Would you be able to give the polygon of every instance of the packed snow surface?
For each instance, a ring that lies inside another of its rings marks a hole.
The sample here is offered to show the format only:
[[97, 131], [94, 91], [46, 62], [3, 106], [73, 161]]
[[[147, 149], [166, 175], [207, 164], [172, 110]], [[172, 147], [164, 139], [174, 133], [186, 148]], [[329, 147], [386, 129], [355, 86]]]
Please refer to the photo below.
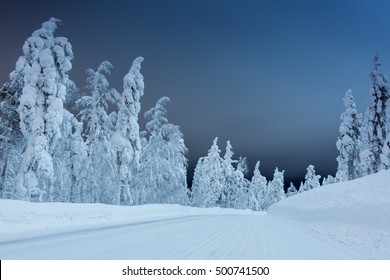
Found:
[[270, 208], [269, 213], [217, 208], [197, 208], [175, 205], [148, 205], [127, 207], [98, 204], [40, 203], [7, 200], [0, 200], [0, 259], [372, 259], [390, 259], [390, 172], [386, 171], [353, 181], [320, 187], [281, 201]]

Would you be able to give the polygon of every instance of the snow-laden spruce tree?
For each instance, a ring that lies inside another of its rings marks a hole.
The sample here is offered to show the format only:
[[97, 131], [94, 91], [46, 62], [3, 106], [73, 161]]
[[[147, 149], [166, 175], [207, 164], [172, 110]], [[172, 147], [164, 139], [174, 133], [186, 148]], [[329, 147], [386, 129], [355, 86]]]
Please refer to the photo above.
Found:
[[109, 62], [105, 61], [98, 67], [97, 71], [90, 69], [86, 70], [87, 76], [87, 89], [90, 95], [86, 95], [77, 100], [77, 104], [81, 107], [80, 113], [81, 119], [86, 124], [85, 136], [87, 140], [88, 150], [88, 160], [89, 166], [85, 166], [88, 170], [88, 188], [87, 193], [91, 194], [90, 201], [85, 202], [116, 203], [115, 197], [116, 191], [115, 186], [117, 185], [116, 181], [117, 177], [116, 173], [115, 154], [110, 141], [111, 136], [108, 124], [108, 117], [107, 112], [109, 101], [113, 100], [114, 91], [110, 87], [106, 75], [109, 75], [112, 66]]
[[188, 151], [184, 143], [183, 136], [178, 126], [167, 122], [165, 106], [169, 103], [169, 97], [162, 97], [157, 101], [156, 106], [145, 113], [145, 118], [149, 121], [146, 125], [147, 133], [143, 133], [146, 137], [142, 138], [146, 140], [141, 155], [140, 166], [134, 190], [134, 195], [135, 203], [139, 204], [152, 203], [173, 203], [187, 205], [189, 201], [186, 177], [187, 160], [186, 155]]
[[205, 169], [205, 161], [206, 157], [203, 157], [199, 158], [195, 167], [194, 172], [191, 190], [190, 203], [191, 206], [198, 207], [205, 207], [206, 205], [207, 196], [209, 191], [206, 187], [207, 182], [206, 182], [204, 174], [206, 170]]
[[225, 152], [222, 162], [221, 166], [222, 170], [222, 183], [223, 187], [220, 195], [219, 202], [219, 206], [225, 208], [235, 208], [236, 204], [236, 200], [238, 193], [238, 178], [235, 173], [235, 170], [233, 166], [234, 163], [237, 163], [237, 161], [232, 159], [233, 155], [234, 155], [230, 141], [227, 141]]
[[263, 176], [261, 174], [259, 169], [260, 165], [260, 161], [257, 161], [256, 166], [255, 164], [254, 174], [250, 182], [250, 187], [249, 187], [252, 191], [254, 195], [252, 199], [249, 202], [249, 209], [251, 209], [257, 211], [261, 211], [266, 209], [268, 194], [267, 179]]
[[14, 75], [20, 75], [19, 79], [23, 77], [23, 87], [18, 110], [21, 130], [27, 141], [20, 170], [16, 179], [16, 188], [17, 198], [26, 200], [53, 201], [53, 183], [54, 177], [52, 156], [58, 140], [61, 136], [60, 128], [63, 117], [63, 102], [65, 98], [69, 81], [68, 74], [72, 67], [70, 62], [73, 57], [72, 47], [66, 38], [60, 37], [55, 38], [53, 34], [57, 27], [59, 20], [52, 18], [43, 24], [42, 27], [33, 33], [31, 37], [27, 39], [23, 47], [23, 56], [17, 61], [17, 69]]
[[298, 193], [305, 191], [304, 190], [304, 184], [301, 180], [300, 184], [300, 188], [299, 186]]
[[174, 203], [184, 205], [189, 205], [189, 199], [190, 193], [187, 184], [187, 172], [188, 160], [186, 156], [188, 154], [188, 150], [185, 146], [183, 136], [184, 136], [180, 130], [179, 126], [168, 123], [162, 126], [162, 137], [165, 142], [167, 146], [167, 156], [169, 160], [169, 164], [171, 173], [171, 176], [169, 180], [169, 187], [166, 193], [166, 203]]
[[144, 93], [144, 84], [143, 77], [140, 71], [143, 58], [138, 56], [133, 62], [129, 71], [125, 76], [123, 80], [123, 91], [121, 95], [117, 95], [118, 112], [117, 117], [115, 131], [111, 139], [116, 155], [117, 174], [118, 174], [120, 182], [117, 193], [116, 203], [123, 205], [131, 205], [134, 203], [130, 188], [130, 184], [133, 179], [135, 171], [138, 169], [140, 160], [141, 147], [139, 134], [138, 115], [140, 111], [140, 99]]
[[289, 188], [288, 188], [286, 193], [286, 197], [289, 197], [294, 195], [298, 193], [298, 192], [295, 186], [291, 181], [290, 184]]
[[158, 183], [156, 177], [162, 175], [163, 170], [160, 168], [166, 168], [166, 158], [161, 163], [156, 159], [161, 157], [156, 157], [154, 151], [157, 151], [162, 142], [161, 131], [162, 125], [168, 123], [168, 120], [165, 115], [167, 111], [165, 107], [169, 102], [169, 98], [162, 97], [154, 107], [146, 112], [144, 116], [149, 118], [146, 127], [147, 131], [142, 131], [139, 135], [141, 148], [139, 168], [132, 185], [132, 191], [133, 203], [137, 205], [151, 203], [157, 203], [157, 197], [159, 198], [162, 192], [158, 192]]
[[[249, 201], [252, 195], [249, 188], [249, 182], [245, 178], [245, 172], [247, 172], [247, 167], [246, 158], [242, 158], [241, 156], [239, 160], [233, 160], [233, 155], [234, 155], [230, 141], [227, 141], [225, 152], [221, 165], [222, 171], [222, 185], [223, 185], [219, 200], [217, 204], [221, 207], [226, 208], [248, 209]], [[236, 165], [236, 168], [233, 167]]]
[[218, 204], [223, 186], [222, 183], [222, 168], [221, 166], [222, 160], [220, 156], [220, 150], [217, 144], [218, 138], [215, 138], [207, 156], [199, 159], [195, 169], [192, 187], [191, 205], [197, 207], [215, 207], [220, 205]]
[[[370, 74], [370, 78], [372, 82], [370, 90], [370, 98], [367, 118], [368, 148], [369, 152], [365, 151], [362, 156], [364, 156], [363, 161], [363, 167], [369, 167], [362, 172], [367, 174], [377, 172], [380, 168], [381, 160], [380, 155], [381, 155], [385, 140], [387, 136], [387, 124], [386, 107], [389, 96], [386, 76], [379, 71], [380, 65], [378, 54], [374, 58], [374, 68]], [[370, 164], [371, 160], [372, 167], [365, 165]]]
[[300, 193], [306, 191], [313, 189], [320, 186], [320, 182], [319, 181], [321, 177], [320, 175], [316, 175], [315, 170], [313, 165], [309, 165], [307, 168], [307, 172], [305, 176], [305, 182], [300, 186], [299, 191]]
[[237, 170], [234, 172], [236, 178], [235, 179], [237, 183], [237, 195], [235, 199], [235, 208], [238, 209], [250, 209], [250, 201], [252, 201], [254, 197], [254, 195], [249, 187], [250, 181], [245, 178], [243, 173], [241, 171]]
[[277, 167], [274, 172], [273, 179], [268, 185], [267, 199], [265, 207], [265, 209], [267, 209], [273, 204], [279, 201], [285, 197], [284, 186], [284, 170], [280, 172]]
[[255, 194], [253, 190], [250, 185], [250, 181], [245, 178], [249, 170], [247, 161], [246, 157], [242, 157], [240, 156], [234, 173], [235, 175], [235, 180], [237, 183], [237, 191], [236, 204], [235, 208], [240, 209], [252, 209], [254, 203], [252, 202], [256, 201]]
[[337, 157], [338, 167], [336, 177], [337, 181], [341, 182], [351, 180], [361, 176], [360, 167], [360, 163], [361, 131], [360, 132], [361, 124], [361, 116], [357, 112], [356, 105], [353, 98], [351, 90], [348, 90], [345, 95], [343, 100], [344, 102], [344, 111], [341, 116], [341, 122], [339, 130], [340, 135], [336, 143], [337, 148], [341, 154]]

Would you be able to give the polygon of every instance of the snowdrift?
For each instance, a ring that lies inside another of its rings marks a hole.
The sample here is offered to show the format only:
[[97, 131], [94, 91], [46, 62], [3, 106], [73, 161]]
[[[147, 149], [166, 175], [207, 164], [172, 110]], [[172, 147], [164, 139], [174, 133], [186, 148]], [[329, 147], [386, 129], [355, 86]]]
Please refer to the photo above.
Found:
[[316, 232], [332, 238], [343, 244], [353, 247], [364, 256], [369, 259], [390, 259], [390, 170], [386, 170], [378, 173], [351, 181], [323, 186], [291, 197], [283, 200], [269, 208], [268, 214], [288, 220], [288, 222], [298, 223], [307, 227]]

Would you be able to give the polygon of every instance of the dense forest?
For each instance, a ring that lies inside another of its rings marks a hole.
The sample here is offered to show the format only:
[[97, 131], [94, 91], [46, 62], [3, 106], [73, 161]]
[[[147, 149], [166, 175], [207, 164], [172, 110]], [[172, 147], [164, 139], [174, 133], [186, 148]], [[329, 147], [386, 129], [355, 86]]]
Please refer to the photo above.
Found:
[[172, 203], [202, 207], [217, 207], [264, 210], [274, 203], [286, 197], [324, 185], [355, 179], [390, 167], [390, 136], [385, 106], [389, 97], [386, 77], [380, 71], [379, 56], [374, 57], [374, 66], [371, 72], [370, 102], [365, 114], [358, 114], [351, 90], [347, 91], [344, 98], [344, 111], [341, 116], [340, 135], [335, 145], [341, 154], [337, 157], [338, 167], [336, 176], [328, 176], [321, 181], [312, 165], [308, 166], [304, 182], [298, 187], [291, 184], [286, 192], [284, 188], [284, 171], [275, 170], [273, 179], [269, 181], [260, 173], [260, 161], [256, 165], [252, 179], [247, 179], [248, 167], [245, 157], [234, 158], [233, 147], [228, 140], [223, 156], [216, 137], [207, 155], [199, 159], [196, 166], [191, 189], [187, 186], [187, 150], [180, 127], [167, 120], [168, 97], [161, 97], [154, 107], [143, 113], [147, 123], [145, 129], [141, 131], [138, 120], [141, 109], [141, 100], [144, 93], [144, 81], [141, 73], [142, 57], [135, 58], [128, 73], [123, 77], [123, 91], [118, 91], [109, 85], [108, 77], [113, 66], [106, 60], [97, 69], [87, 69], [86, 90], [81, 90], [68, 78], [72, 67], [73, 49], [67, 38], [54, 36], [60, 20], [52, 18], [46, 22], [25, 41], [14, 71], [10, 75], [10, 80], [2, 86], [0, 94], [0, 198], [33, 201], [135, 205], [153, 203]]

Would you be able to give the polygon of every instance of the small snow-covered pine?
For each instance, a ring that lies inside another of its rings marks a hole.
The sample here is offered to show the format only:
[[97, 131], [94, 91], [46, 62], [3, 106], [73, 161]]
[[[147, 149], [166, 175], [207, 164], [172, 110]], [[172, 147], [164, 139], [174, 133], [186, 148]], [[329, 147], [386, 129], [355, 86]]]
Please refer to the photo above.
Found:
[[222, 181], [223, 181], [222, 174], [222, 168], [221, 166], [222, 160], [220, 156], [220, 150], [217, 143], [218, 139], [219, 138], [215, 138], [207, 156], [203, 157], [199, 159], [195, 169], [192, 187], [191, 205], [197, 207], [214, 207], [219, 206], [218, 204], [223, 186]]
[[273, 179], [268, 185], [268, 191], [266, 195], [267, 198], [265, 208], [266, 209], [273, 204], [279, 201], [285, 197], [284, 188], [284, 170], [280, 172], [277, 167], [274, 172]]
[[236, 199], [238, 195], [238, 182], [236, 181], [239, 177], [236, 177], [234, 166], [232, 165], [238, 161], [232, 159], [233, 155], [232, 146], [228, 140], [226, 146], [226, 151], [224, 157], [222, 161], [222, 184], [223, 186], [218, 204], [220, 207], [227, 208], [235, 208], [236, 204]]
[[256, 166], [255, 164], [254, 174], [250, 182], [250, 187], [249, 187], [252, 191], [254, 195], [250, 200], [249, 203], [249, 209], [256, 210], [254, 211], [259, 211], [266, 210], [267, 208], [268, 189], [267, 184], [267, 179], [263, 176], [261, 174], [259, 169], [260, 167], [260, 161], [257, 161]]
[[307, 168], [307, 172], [305, 176], [305, 182], [301, 186], [299, 190], [300, 193], [306, 191], [316, 188], [320, 186], [320, 182], [319, 181], [321, 177], [320, 175], [316, 175], [315, 170], [313, 165], [309, 165]]
[[286, 193], [286, 197], [289, 197], [294, 195], [298, 193], [298, 192], [295, 186], [291, 181], [290, 184], [289, 188], [288, 188]]
[[301, 180], [300, 185], [300, 186], [298, 190], [298, 193], [300, 193], [304, 191], [304, 184]]

